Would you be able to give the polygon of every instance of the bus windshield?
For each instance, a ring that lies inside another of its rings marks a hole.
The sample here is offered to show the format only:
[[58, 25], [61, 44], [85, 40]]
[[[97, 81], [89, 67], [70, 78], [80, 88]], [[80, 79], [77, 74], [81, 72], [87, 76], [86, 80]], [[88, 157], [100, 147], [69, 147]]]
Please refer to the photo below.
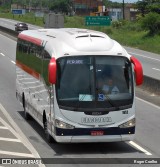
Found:
[[56, 89], [57, 101], [61, 109], [76, 111], [115, 111], [123, 109], [131, 108], [133, 101], [133, 86], [132, 67], [130, 62], [127, 57], [117, 56], [71, 56], [69, 57], [64, 57], [57, 59], [57, 78]]

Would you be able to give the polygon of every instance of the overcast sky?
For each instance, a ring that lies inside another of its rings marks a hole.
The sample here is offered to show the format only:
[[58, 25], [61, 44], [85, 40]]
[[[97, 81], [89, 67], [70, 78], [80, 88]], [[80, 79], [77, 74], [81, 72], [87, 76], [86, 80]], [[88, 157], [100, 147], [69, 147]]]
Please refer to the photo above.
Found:
[[[124, 0], [125, 3], [134, 3], [138, 1], [139, 0]], [[110, 0], [113, 2], [118, 2], [122, 3], [124, 1], [122, 0]]]

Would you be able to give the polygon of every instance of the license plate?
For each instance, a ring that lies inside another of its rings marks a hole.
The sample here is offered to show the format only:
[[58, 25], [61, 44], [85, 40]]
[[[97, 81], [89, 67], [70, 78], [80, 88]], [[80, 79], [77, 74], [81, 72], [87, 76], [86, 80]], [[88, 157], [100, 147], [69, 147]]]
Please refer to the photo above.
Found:
[[91, 131], [91, 135], [94, 136], [100, 136], [104, 135], [104, 131]]

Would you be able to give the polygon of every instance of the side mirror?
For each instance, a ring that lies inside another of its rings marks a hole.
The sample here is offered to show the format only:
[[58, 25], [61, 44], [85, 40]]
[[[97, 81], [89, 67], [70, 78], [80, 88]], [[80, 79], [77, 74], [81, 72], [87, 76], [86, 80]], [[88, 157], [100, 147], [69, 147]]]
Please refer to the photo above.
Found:
[[131, 61], [134, 65], [135, 76], [136, 84], [137, 86], [142, 84], [143, 82], [143, 71], [142, 66], [139, 60], [137, 59], [133, 56], [131, 56]]
[[57, 67], [55, 58], [51, 58], [50, 62], [48, 66], [48, 79], [50, 84], [56, 84], [56, 77]]

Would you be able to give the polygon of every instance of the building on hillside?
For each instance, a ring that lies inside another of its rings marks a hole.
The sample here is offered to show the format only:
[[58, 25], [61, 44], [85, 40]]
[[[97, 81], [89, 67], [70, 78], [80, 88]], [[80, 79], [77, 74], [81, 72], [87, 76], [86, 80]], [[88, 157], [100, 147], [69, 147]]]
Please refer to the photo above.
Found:
[[75, 14], [78, 15], [90, 15], [90, 13], [97, 12], [98, 12], [98, 8], [99, 6], [103, 6], [103, 4], [102, 0], [73, 0]]
[[112, 21], [116, 21], [122, 19], [123, 19], [123, 10], [120, 8], [107, 8], [107, 10], [109, 13], [109, 15], [112, 20]]
[[125, 6], [124, 13], [125, 19], [128, 20], [132, 21], [136, 19], [136, 15], [139, 14], [139, 13], [138, 9], [134, 8], [133, 4], [126, 4]]
[[[136, 19], [136, 15], [138, 14], [138, 9], [134, 8], [135, 7], [131, 4], [126, 4], [124, 10], [124, 19], [127, 20], [132, 21]], [[121, 8], [107, 8], [108, 13], [109, 11], [109, 16], [111, 17], [112, 21], [120, 20], [123, 19], [123, 9]]]

